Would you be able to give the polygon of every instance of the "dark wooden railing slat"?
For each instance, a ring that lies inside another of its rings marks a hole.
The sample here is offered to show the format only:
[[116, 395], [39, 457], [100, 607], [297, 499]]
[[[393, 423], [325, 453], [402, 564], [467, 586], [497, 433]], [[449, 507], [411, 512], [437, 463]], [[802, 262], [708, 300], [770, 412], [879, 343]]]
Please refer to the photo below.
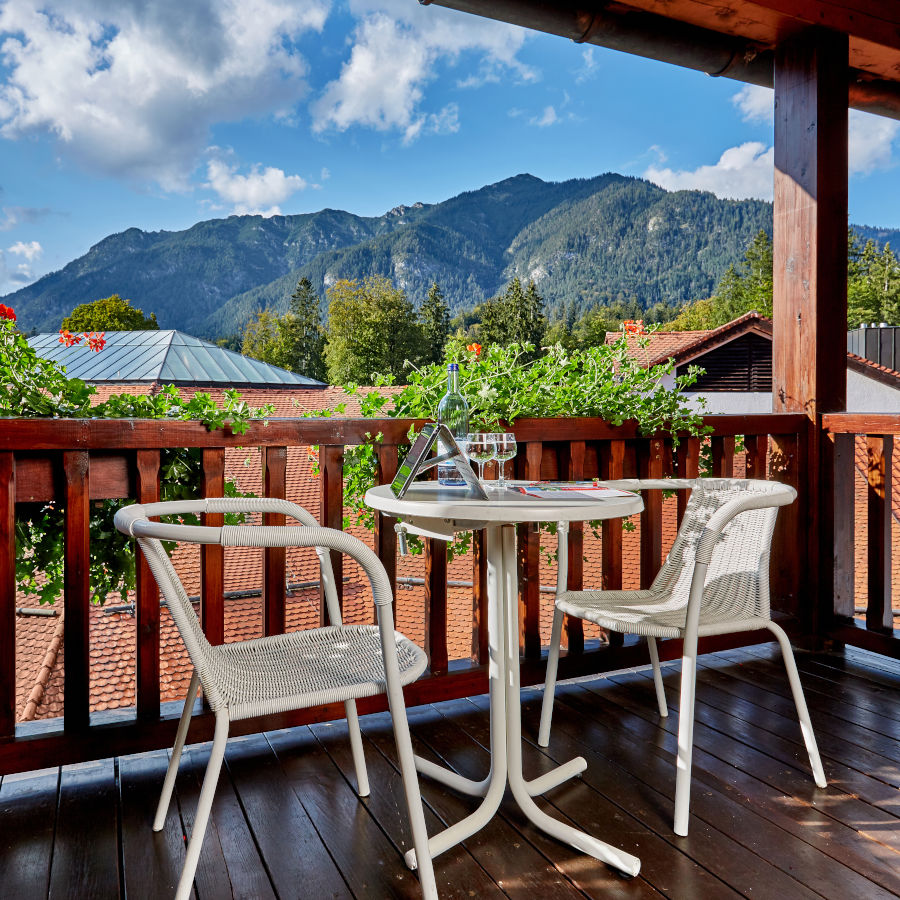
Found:
[[[396, 519], [385, 515], [380, 512], [375, 512], [374, 550], [385, 567], [392, 590], [396, 598], [397, 544], [397, 537], [394, 527]], [[377, 450], [376, 484], [390, 484], [394, 479], [398, 466], [398, 447], [394, 444], [379, 444]]]
[[16, 711], [16, 548], [15, 525], [16, 465], [13, 452], [0, 452], [0, 738], [13, 735], [15, 731]]
[[[773, 538], [770, 573], [773, 601], [780, 601], [777, 608], [793, 615], [799, 615], [801, 567], [805, 551], [806, 525], [801, 526], [805, 512], [800, 505], [804, 503], [801, 491], [800, 501], [780, 508], [776, 522]], [[802, 449], [798, 433], [772, 435], [769, 457], [769, 478], [792, 486], [800, 491], [801, 483]]]
[[[583, 561], [584, 527], [582, 522], [570, 522], [568, 533], [567, 574], [567, 590], [581, 590], [583, 586]], [[572, 441], [567, 447], [565, 472], [567, 480], [578, 481], [584, 478], [586, 447], [585, 441]], [[584, 649], [584, 635], [583, 620], [578, 617], [565, 616], [563, 638], [569, 654], [581, 654]]]
[[[676, 476], [685, 479], [696, 479], [699, 475], [700, 454], [701, 442], [699, 437], [692, 436], [681, 440], [677, 453]], [[677, 526], [680, 528], [690, 496], [690, 491], [682, 490], [676, 493]]]
[[[520, 645], [526, 658], [538, 658], [541, 652], [540, 617], [540, 530], [530, 522], [517, 526], [518, 551], [520, 564], [519, 599], [519, 623]], [[528, 481], [540, 480], [544, 444], [540, 441], [529, 441], [525, 446], [525, 454], [520, 453], [516, 459], [517, 467]]]
[[487, 663], [489, 659], [488, 617], [487, 576], [487, 560], [485, 532], [481, 530], [473, 533], [472, 544], [473, 552], [472, 648], [471, 652], [473, 660], [480, 663]]
[[[160, 710], [160, 598], [158, 586], [143, 553], [136, 550], [136, 687], [136, 715], [142, 721], [158, 718]], [[138, 503], [156, 503], [160, 497], [160, 450], [138, 450], [135, 455], [135, 480]]]
[[745, 436], [744, 440], [746, 453], [745, 461], [746, 478], [765, 479], [767, 474], [766, 468], [767, 462], [768, 434], [754, 434]]
[[[640, 515], [640, 587], [644, 589], [649, 588], [661, 565], [662, 547], [662, 492], [658, 490], [648, 490], [643, 492], [644, 508]], [[654, 479], [663, 477], [664, 443], [662, 439], [650, 438], [639, 450], [640, 477]]]
[[[263, 578], [262, 589], [263, 633], [268, 636], [285, 632], [287, 587], [286, 582], [286, 548], [264, 548]], [[263, 496], [278, 499], [286, 499], [287, 451], [286, 446], [261, 447], [261, 463], [263, 471]], [[285, 525], [286, 517], [280, 514], [264, 513], [262, 519], [264, 525], [273, 526]]]
[[432, 674], [442, 674], [448, 671], [448, 650], [447, 635], [448, 615], [447, 592], [447, 545], [445, 541], [425, 538], [425, 604], [424, 608], [425, 628], [425, 648], [428, 655]]
[[86, 729], [89, 724], [90, 683], [90, 650], [89, 627], [90, 592], [89, 574], [90, 556], [89, 525], [90, 521], [89, 484], [90, 461], [88, 451], [64, 451], [63, 456], [63, 473], [65, 488], [65, 549], [64, 576], [65, 618], [64, 623], [65, 673], [64, 723], [67, 731]]
[[[623, 519], [606, 519], [601, 522], [601, 556], [602, 590], [621, 590], [623, 583]], [[603, 479], [614, 480], [622, 478], [624, 473], [625, 441], [615, 440], [602, 444], [600, 450], [600, 474]], [[610, 631], [607, 636], [611, 647], [621, 647], [624, 642], [624, 635], [620, 632]]]
[[[343, 471], [344, 445], [320, 445], [319, 452], [320, 486], [320, 523], [322, 526], [343, 530]], [[343, 608], [343, 555], [336, 551], [331, 551], [331, 559], [337, 593], [341, 609]], [[320, 587], [320, 624], [329, 624], [324, 594], [324, 588]]]
[[[221, 545], [207, 544], [200, 547], [201, 571], [200, 619], [205, 636], [213, 644], [224, 644], [224, 549]], [[202, 452], [201, 497], [223, 497], [225, 492], [225, 448], [213, 448], [204, 448]], [[220, 527], [224, 522], [224, 516], [219, 513], [203, 514], [203, 524], [213, 527]]]
[[855, 613], [855, 544], [856, 540], [855, 499], [856, 464], [855, 455], [855, 435], [836, 434], [832, 436], [834, 448], [834, 549], [835, 553], [834, 570], [834, 592], [833, 611], [836, 616], [851, 620]]
[[873, 630], [890, 630], [893, 626], [891, 595], [891, 573], [892, 521], [891, 496], [893, 435], [866, 435], [867, 460], [868, 558], [868, 594], [866, 612], [866, 627]]
[[714, 435], [711, 439], [712, 473], [713, 477], [733, 477], [734, 472], [735, 436], [718, 436]]

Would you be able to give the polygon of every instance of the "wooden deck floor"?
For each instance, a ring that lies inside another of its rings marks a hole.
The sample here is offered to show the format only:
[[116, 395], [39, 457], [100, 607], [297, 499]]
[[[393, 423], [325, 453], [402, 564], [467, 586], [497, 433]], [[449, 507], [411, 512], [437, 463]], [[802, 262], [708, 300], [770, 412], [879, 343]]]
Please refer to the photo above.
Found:
[[[648, 672], [629, 673], [560, 687], [549, 754], [531, 744], [524, 753], [530, 776], [580, 753], [589, 763], [585, 776], [548, 793], [544, 808], [640, 856], [641, 875], [629, 880], [533, 830], [510, 802], [483, 832], [435, 861], [442, 898], [719, 898], [876, 898], [900, 896], [900, 663], [850, 649], [843, 655], [798, 658], [829, 782], [828, 790], [815, 789], [778, 657], [768, 645], [703, 657], [699, 680], [691, 834], [682, 840], [671, 833], [676, 715], [659, 720]], [[415, 898], [419, 889], [397, 852], [406, 847], [405, 815], [388, 719], [379, 714], [363, 720], [373, 795], [361, 803], [352, 791], [352, 764], [342, 722], [230, 741], [196, 881], [198, 898]], [[182, 864], [185, 831], [190, 829], [209, 745], [189, 747], [165, 829], [155, 836], [149, 827], [167, 760], [162, 752], [6, 777], [0, 783], [0, 897], [159, 898], [170, 896]], [[410, 721], [420, 754], [442, 759], [467, 776], [485, 773], [486, 699], [474, 698], [410, 710]], [[423, 781], [430, 831], [462, 817], [474, 802]], [[532, 740], [536, 732], [540, 693], [527, 689], [523, 694], [525, 733]], [[677, 669], [667, 675], [670, 709], [677, 710]]]

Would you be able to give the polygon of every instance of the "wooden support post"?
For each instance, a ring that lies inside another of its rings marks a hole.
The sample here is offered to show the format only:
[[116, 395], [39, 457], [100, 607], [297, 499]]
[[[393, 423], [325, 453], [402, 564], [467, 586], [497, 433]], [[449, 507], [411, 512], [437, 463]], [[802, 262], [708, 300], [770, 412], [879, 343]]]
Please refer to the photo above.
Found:
[[[320, 481], [320, 524], [339, 530], [343, 530], [343, 461], [344, 449], [343, 445], [321, 445], [319, 455]], [[336, 551], [330, 551], [337, 595], [341, 609], [343, 609], [343, 555]], [[329, 624], [324, 593], [324, 589], [320, 587], [320, 624], [325, 625]]]
[[[158, 587], [143, 553], [136, 549], [136, 714], [140, 720], [154, 720], [159, 718], [160, 710], [160, 600]], [[135, 456], [137, 503], [156, 503], [160, 497], [160, 450], [138, 450]]]
[[893, 439], [891, 435], [878, 436], [869, 434], [866, 440], [867, 452], [868, 508], [868, 595], [866, 611], [866, 628], [874, 630], [893, 630], [893, 621], [891, 595], [892, 537], [891, 481], [892, 471]]
[[776, 46], [774, 80], [775, 87], [774, 260], [773, 408], [775, 412], [804, 411], [811, 419], [800, 488], [805, 496], [806, 516], [800, 533], [807, 538], [796, 546], [804, 575], [798, 609], [803, 629], [817, 641], [827, 629], [833, 608], [833, 444], [822, 439], [820, 414], [845, 410], [846, 404], [846, 371], [848, 164], [848, 36], [811, 27]]
[[[220, 545], [201, 545], [201, 582], [200, 621], [205, 635], [212, 644], [224, 644], [224, 548]], [[202, 452], [201, 497], [222, 497], [224, 493], [225, 471], [225, 459], [224, 448], [204, 448]], [[219, 513], [209, 513], [202, 516], [204, 526], [219, 527], [224, 524], [224, 516]]]
[[9, 451], [0, 453], [0, 738], [14, 735], [16, 716], [16, 577], [15, 572], [16, 556], [15, 513], [16, 475], [14, 453]]
[[65, 659], [65, 685], [64, 724], [66, 730], [79, 730], [89, 727], [90, 670], [89, 661], [90, 636], [89, 631], [90, 588], [89, 579], [90, 551], [89, 528], [90, 515], [89, 494], [89, 454], [85, 451], [64, 451], [63, 456], [65, 495], [65, 550], [64, 573], [65, 616], [64, 627]]
[[[263, 632], [266, 636], [284, 633], [286, 613], [286, 547], [266, 548], [263, 553], [263, 581], [262, 586]], [[263, 471], [264, 497], [286, 499], [287, 446], [271, 446], [261, 448], [261, 463]], [[284, 526], [286, 518], [283, 514], [263, 513], [262, 524], [269, 526]]]

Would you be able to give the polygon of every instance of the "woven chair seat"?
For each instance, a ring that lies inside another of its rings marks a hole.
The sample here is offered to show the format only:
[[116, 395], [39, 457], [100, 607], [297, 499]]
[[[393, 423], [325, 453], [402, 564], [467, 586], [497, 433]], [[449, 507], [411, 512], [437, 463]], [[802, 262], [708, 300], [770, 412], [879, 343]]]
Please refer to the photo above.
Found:
[[[210, 655], [209, 663], [216, 671], [217, 682], [231, 718], [236, 719], [375, 695], [386, 691], [382, 647], [377, 625], [332, 626], [219, 646]], [[401, 684], [405, 685], [415, 680], [427, 667], [427, 655], [399, 632], [395, 633]]]

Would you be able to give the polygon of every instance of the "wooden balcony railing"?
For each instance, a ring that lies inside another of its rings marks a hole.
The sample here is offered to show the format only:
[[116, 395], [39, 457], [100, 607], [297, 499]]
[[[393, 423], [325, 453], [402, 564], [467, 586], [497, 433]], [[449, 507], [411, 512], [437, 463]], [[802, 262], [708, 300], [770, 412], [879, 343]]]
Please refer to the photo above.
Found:
[[[172, 743], [180, 704], [160, 703], [160, 599], [147, 566], [139, 559], [137, 576], [136, 705], [125, 712], [90, 713], [89, 568], [89, 521], [91, 501], [116, 497], [153, 502], [160, 494], [160, 451], [167, 447], [200, 448], [202, 455], [202, 495], [215, 496], [223, 492], [226, 447], [260, 447], [262, 464], [261, 482], [267, 496], [285, 497], [287, 447], [320, 445], [320, 520], [326, 525], [341, 529], [344, 512], [342, 466], [345, 448], [381, 435], [377, 450], [379, 482], [392, 480], [411, 420], [275, 419], [238, 436], [186, 422], [103, 420], [5, 420], [0, 431], [0, 774], [166, 746]], [[694, 476], [704, 468], [716, 475], [732, 475], [737, 462], [749, 477], [773, 477], [799, 488], [799, 502], [781, 513], [773, 556], [773, 608], [804, 621], [802, 529], [806, 500], [801, 462], [807, 453], [808, 419], [802, 414], [708, 417], [713, 430], [707, 442], [688, 437], [674, 450], [671, 438], [641, 437], [633, 426], [612, 427], [601, 420], [520, 420], [514, 428], [520, 445], [515, 476], [530, 479], [549, 478]], [[15, 725], [15, 503], [50, 500], [65, 503], [65, 719]], [[430, 672], [406, 690], [409, 705], [481, 693], [486, 689], [486, 560], [478, 535], [474, 540], [471, 660], [448, 659], [447, 557], [442, 544], [428, 542], [425, 554], [425, 643], [430, 659]], [[523, 525], [519, 538], [523, 684], [543, 680], [540, 621], [539, 534]], [[644, 645], [620, 642], [587, 647], [579, 621], [568, 624], [561, 678], [646, 662]], [[205, 633], [213, 643], [224, 640], [223, 554], [220, 547], [204, 547], [201, 556], [200, 616]], [[265, 557], [263, 583], [263, 633], [284, 631], [286, 586], [284, 550], [268, 550]], [[648, 585], [661, 565], [663, 506], [661, 492], [650, 492], [640, 523], [640, 584]], [[622, 528], [616, 521], [602, 525], [602, 572], [606, 588], [622, 586]], [[341, 707], [323, 707], [235, 723], [235, 734], [339, 717]], [[393, 582], [396, 578], [396, 537], [391, 520], [378, 515], [373, 542]], [[574, 525], [569, 540], [569, 587], [582, 587], [582, 528]], [[212, 717], [200, 712], [192, 724], [191, 741], [212, 737]], [[733, 646], [755, 638], [730, 636], [709, 641], [708, 646]], [[680, 643], [672, 640], [660, 647], [663, 659], [680, 655]], [[364, 712], [385, 707], [381, 697], [361, 702]], [[340, 561], [336, 560], [336, 582], [341, 591]], [[685, 502], [680, 497], [677, 514], [680, 521]], [[736, 454], [739, 435], [745, 449]]]
[[[895, 436], [900, 434], [900, 416], [893, 414], [863, 414], [841, 413], [823, 415], [823, 430], [833, 443], [834, 465], [834, 522], [835, 536], [834, 621], [829, 633], [834, 639], [889, 655], [900, 656], [900, 632], [896, 631], [893, 595], [900, 587], [892, 585], [900, 566], [894, 565], [892, 550], [898, 544], [893, 531], [899, 526], [900, 495], [895, 488], [895, 475], [900, 467], [900, 457], [894, 455]], [[865, 597], [865, 605], [860, 605], [859, 596]]]

